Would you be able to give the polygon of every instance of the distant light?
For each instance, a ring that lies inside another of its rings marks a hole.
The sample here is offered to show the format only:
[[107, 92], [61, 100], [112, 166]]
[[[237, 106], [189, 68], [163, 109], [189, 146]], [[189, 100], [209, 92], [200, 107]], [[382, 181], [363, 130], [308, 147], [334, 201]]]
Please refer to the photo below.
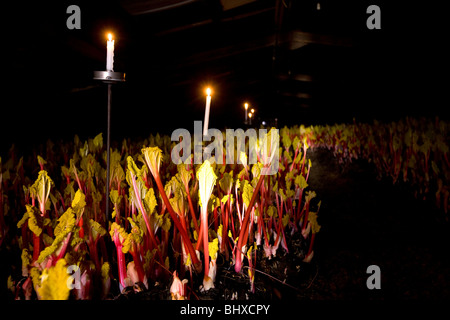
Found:
[[266, 124], [266, 122], [264, 121], [262, 121], [262, 125], [265, 126]]

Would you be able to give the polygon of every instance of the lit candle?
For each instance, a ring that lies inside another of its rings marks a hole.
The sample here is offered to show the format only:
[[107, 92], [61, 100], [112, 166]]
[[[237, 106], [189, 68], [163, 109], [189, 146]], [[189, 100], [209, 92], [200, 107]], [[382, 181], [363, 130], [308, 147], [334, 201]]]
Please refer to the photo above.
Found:
[[251, 111], [250, 113], [248, 113], [249, 120], [249, 124], [251, 125], [251, 121], [253, 113], [252, 115]]
[[244, 104], [245, 110], [245, 122], [246, 124], [248, 120], [247, 111], [248, 107], [248, 103], [246, 103]]
[[113, 71], [114, 55], [114, 40], [112, 40], [112, 34], [110, 33], [108, 34], [107, 49], [106, 70], [109, 71]]
[[206, 91], [207, 96], [206, 97], [206, 101], [205, 114], [204, 121], [203, 134], [204, 136], [207, 135], [208, 128], [209, 122], [209, 118], [211, 99], [211, 92], [212, 92], [210, 88], [207, 88]]

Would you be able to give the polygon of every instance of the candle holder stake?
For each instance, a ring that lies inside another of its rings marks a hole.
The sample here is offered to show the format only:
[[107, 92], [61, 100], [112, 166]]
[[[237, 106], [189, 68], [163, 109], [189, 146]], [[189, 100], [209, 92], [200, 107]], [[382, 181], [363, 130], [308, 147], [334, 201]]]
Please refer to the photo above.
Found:
[[106, 188], [106, 198], [105, 211], [107, 219], [109, 218], [109, 195], [110, 173], [110, 129], [111, 107], [111, 97], [112, 99], [111, 89], [113, 84], [121, 83], [125, 82], [125, 73], [120, 72], [108, 71], [94, 71], [94, 75], [93, 79], [96, 80], [101, 81], [107, 85], [107, 139], [107, 151]]

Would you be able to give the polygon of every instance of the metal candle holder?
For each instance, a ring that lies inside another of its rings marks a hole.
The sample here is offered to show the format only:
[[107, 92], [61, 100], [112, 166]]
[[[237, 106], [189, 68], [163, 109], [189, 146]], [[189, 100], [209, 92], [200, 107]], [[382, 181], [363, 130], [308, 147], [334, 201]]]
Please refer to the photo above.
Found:
[[125, 82], [125, 73], [120, 72], [108, 71], [94, 71], [94, 75], [93, 79], [101, 81], [107, 85], [107, 97], [108, 95], [107, 102], [107, 165], [106, 188], [106, 203], [105, 207], [106, 217], [110, 216], [109, 215], [109, 193], [110, 171], [110, 126], [111, 104], [111, 88], [113, 84]]

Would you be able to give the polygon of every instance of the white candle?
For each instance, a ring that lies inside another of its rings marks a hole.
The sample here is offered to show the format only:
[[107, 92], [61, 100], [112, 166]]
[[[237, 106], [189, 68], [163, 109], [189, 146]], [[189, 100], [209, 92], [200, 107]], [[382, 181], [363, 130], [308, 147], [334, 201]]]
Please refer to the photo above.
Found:
[[211, 90], [212, 89], [208, 88], [206, 90], [207, 97], [206, 95], [206, 101], [205, 114], [204, 121], [203, 134], [204, 136], [207, 135], [208, 128], [209, 122], [209, 118], [211, 99]]
[[248, 119], [247, 113], [248, 107], [248, 103], [246, 103], [244, 104], [245, 110], [245, 123], [247, 123]]
[[107, 49], [106, 69], [108, 71], [113, 71], [114, 55], [114, 40], [112, 40], [112, 34], [108, 34]]

